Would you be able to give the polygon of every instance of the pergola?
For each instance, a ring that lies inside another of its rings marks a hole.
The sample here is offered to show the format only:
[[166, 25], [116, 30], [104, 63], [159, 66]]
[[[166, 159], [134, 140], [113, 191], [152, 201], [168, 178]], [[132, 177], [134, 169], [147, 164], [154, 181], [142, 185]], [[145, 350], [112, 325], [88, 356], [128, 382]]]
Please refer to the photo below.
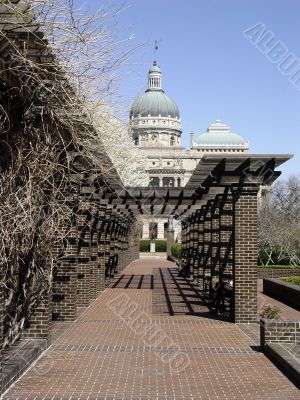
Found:
[[232, 319], [236, 322], [253, 322], [257, 319], [257, 197], [261, 185], [270, 185], [280, 176], [281, 172], [276, 170], [280, 165], [290, 159], [293, 155], [267, 154], [237, 154], [224, 157], [217, 155], [205, 155], [199, 162], [187, 185], [183, 188], [129, 188], [121, 189], [116, 185], [112, 193], [103, 193], [103, 198], [119, 210], [124, 209], [132, 215], [173, 216], [182, 222], [182, 268], [186, 270], [193, 281], [205, 292], [211, 294], [214, 281], [233, 280], [233, 295]]

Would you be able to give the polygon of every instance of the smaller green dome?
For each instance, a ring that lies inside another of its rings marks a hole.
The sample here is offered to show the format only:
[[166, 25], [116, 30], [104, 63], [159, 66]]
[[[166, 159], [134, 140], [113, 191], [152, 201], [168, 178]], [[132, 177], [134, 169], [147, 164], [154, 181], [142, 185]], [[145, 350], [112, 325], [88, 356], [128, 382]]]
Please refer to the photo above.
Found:
[[196, 140], [196, 144], [201, 145], [246, 145], [247, 143], [245, 139], [241, 136], [235, 133], [231, 132], [229, 127], [221, 122], [220, 120], [216, 120], [216, 122], [210, 125], [206, 132], [200, 135]]

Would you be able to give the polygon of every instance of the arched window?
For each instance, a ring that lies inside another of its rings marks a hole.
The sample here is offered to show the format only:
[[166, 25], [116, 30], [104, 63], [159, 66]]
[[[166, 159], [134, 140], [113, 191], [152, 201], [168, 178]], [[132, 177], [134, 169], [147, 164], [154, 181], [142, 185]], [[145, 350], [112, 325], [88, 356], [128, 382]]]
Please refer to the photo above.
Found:
[[170, 141], [170, 145], [173, 146], [174, 146], [175, 142], [175, 138], [172, 136], [171, 135]]

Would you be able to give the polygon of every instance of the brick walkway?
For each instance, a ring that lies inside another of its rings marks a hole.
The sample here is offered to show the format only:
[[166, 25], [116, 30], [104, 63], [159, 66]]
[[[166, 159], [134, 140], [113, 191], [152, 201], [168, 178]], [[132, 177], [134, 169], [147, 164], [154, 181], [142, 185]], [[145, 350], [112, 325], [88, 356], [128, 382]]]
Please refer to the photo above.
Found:
[[155, 400], [245, 399], [258, 400], [278, 399], [291, 400], [300, 399], [299, 391], [295, 387], [258, 349], [253, 341], [236, 325], [214, 318], [210, 312], [199, 300], [197, 292], [191, 285], [178, 277], [174, 265], [163, 260], [145, 259], [134, 263], [124, 271], [124, 275], [85, 310], [79, 317], [52, 345], [37, 362], [5, 395], [3, 399], [19, 399], [54, 400], [58, 399]]

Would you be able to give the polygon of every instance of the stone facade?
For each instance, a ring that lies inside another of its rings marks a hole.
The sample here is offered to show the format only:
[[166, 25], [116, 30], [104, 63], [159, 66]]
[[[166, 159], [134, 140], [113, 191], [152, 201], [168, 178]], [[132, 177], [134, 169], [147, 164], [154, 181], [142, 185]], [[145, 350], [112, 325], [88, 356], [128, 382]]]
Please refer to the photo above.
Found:
[[[138, 97], [131, 108], [129, 120], [130, 132], [134, 142], [143, 153], [147, 164], [147, 170], [150, 175], [150, 187], [185, 187], [200, 159], [207, 154], [230, 154], [247, 153], [249, 149], [249, 143], [240, 136], [231, 132], [230, 128], [219, 120], [209, 126], [206, 132], [195, 138], [195, 134], [191, 132], [191, 147], [187, 149], [181, 146], [181, 140], [182, 128], [179, 110], [175, 102], [164, 93], [162, 83], [162, 73], [155, 61], [148, 74], [148, 87], [144, 94]], [[163, 239], [161, 226], [167, 221], [157, 218], [158, 232], [157, 239]], [[150, 239], [146, 218], [142, 238]], [[180, 241], [181, 226], [175, 227], [175, 240]]]

